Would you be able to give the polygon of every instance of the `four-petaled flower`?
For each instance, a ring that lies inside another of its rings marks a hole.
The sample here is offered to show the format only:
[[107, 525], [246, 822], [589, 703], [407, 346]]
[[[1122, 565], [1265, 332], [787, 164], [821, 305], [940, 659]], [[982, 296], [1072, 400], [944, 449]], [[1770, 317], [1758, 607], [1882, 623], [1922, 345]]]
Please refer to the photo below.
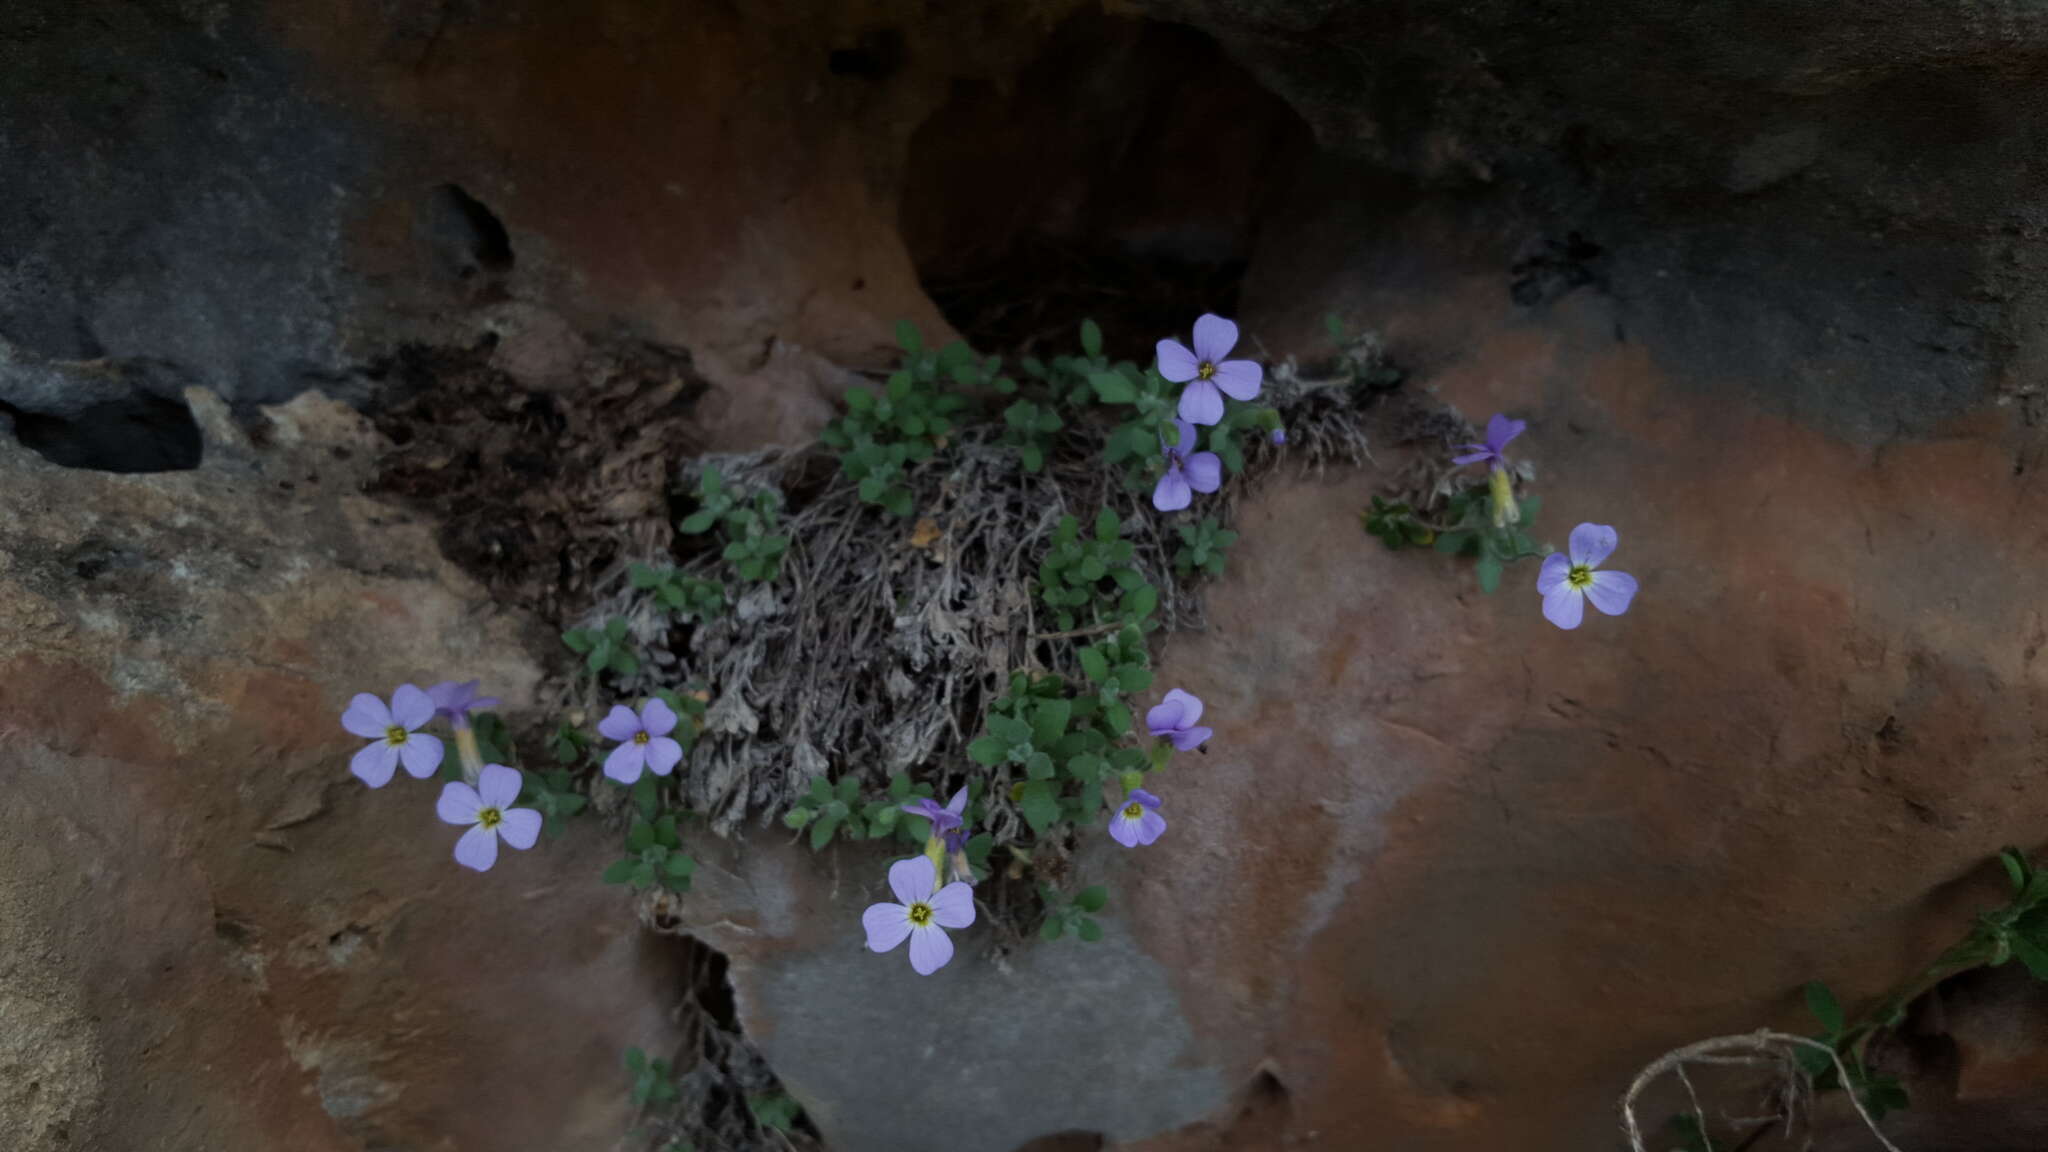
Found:
[[1193, 452], [1196, 442], [1195, 427], [1185, 419], [1176, 418], [1177, 444], [1169, 444], [1162, 438], [1161, 447], [1166, 460], [1166, 471], [1157, 482], [1152, 498], [1155, 508], [1162, 511], [1177, 511], [1190, 506], [1192, 492], [1213, 493], [1219, 489], [1222, 478], [1222, 462], [1214, 452]]
[[444, 681], [429, 687], [426, 691], [434, 706], [435, 713], [449, 720], [456, 729], [468, 727], [468, 712], [493, 709], [500, 703], [497, 697], [477, 697], [480, 679], [466, 682]]
[[1192, 750], [1211, 738], [1213, 731], [1210, 727], [1197, 726], [1203, 711], [1202, 700], [1183, 690], [1175, 689], [1167, 692], [1161, 703], [1148, 711], [1146, 719], [1148, 728], [1153, 736], [1168, 739], [1177, 750], [1184, 751]]
[[1142, 788], [1133, 788], [1127, 794], [1125, 804], [1112, 813], [1109, 823], [1109, 832], [1112, 838], [1127, 848], [1153, 844], [1166, 829], [1166, 821], [1158, 812], [1161, 802], [1157, 796]]
[[1569, 553], [1553, 553], [1543, 561], [1535, 587], [1544, 598], [1543, 616], [1562, 629], [1575, 629], [1582, 621], [1585, 601], [1590, 600], [1599, 611], [1610, 616], [1625, 614], [1639, 586], [1634, 576], [1618, 571], [1596, 571], [1598, 565], [1614, 551], [1619, 540], [1614, 527], [1583, 523], [1574, 528], [1569, 537]]
[[446, 783], [437, 802], [437, 815], [448, 824], [470, 826], [457, 841], [453, 854], [459, 864], [477, 871], [488, 871], [495, 863], [500, 838], [516, 850], [532, 848], [543, 826], [543, 816], [538, 810], [512, 807], [521, 789], [521, 774], [516, 770], [491, 763], [482, 767], [476, 787], [460, 781]]
[[969, 790], [963, 785], [943, 808], [930, 797], [922, 797], [900, 806], [902, 811], [927, 818], [931, 823], [931, 834], [937, 836], [961, 828]]
[[911, 965], [921, 975], [929, 975], [950, 961], [955, 950], [944, 929], [962, 929], [974, 924], [975, 910], [971, 887], [958, 881], [936, 890], [937, 870], [931, 860], [922, 856], [895, 862], [889, 869], [889, 884], [900, 903], [875, 903], [862, 914], [869, 949], [878, 953], [891, 951], [908, 937]]
[[1193, 351], [1174, 340], [1162, 339], [1156, 345], [1157, 369], [1168, 382], [1185, 384], [1178, 403], [1179, 417], [1195, 425], [1214, 425], [1221, 420], [1224, 413], [1223, 394], [1244, 402], [1259, 396], [1264, 370], [1253, 360], [1224, 360], [1237, 341], [1239, 331], [1233, 322], [1212, 314], [1203, 314], [1193, 326]]
[[1496, 413], [1489, 419], [1485, 443], [1464, 444], [1465, 452], [1453, 458], [1453, 463], [1460, 466], [1482, 462], [1490, 462], [1497, 468], [1504, 468], [1506, 463], [1503, 448], [1526, 428], [1526, 421], [1511, 420], [1503, 414]]
[[434, 705], [427, 693], [411, 683], [399, 685], [388, 704], [371, 693], [356, 694], [340, 719], [347, 732], [372, 740], [351, 758], [351, 772], [372, 788], [380, 788], [390, 781], [399, 762], [413, 777], [423, 779], [432, 775], [441, 763], [445, 752], [440, 739], [418, 731], [434, 718]]
[[679, 723], [676, 714], [660, 698], [649, 698], [637, 715], [624, 705], [616, 705], [598, 726], [601, 736], [621, 742], [606, 758], [604, 775], [623, 784], [632, 784], [639, 779], [644, 768], [664, 777], [673, 770], [682, 757], [681, 745], [669, 735]]

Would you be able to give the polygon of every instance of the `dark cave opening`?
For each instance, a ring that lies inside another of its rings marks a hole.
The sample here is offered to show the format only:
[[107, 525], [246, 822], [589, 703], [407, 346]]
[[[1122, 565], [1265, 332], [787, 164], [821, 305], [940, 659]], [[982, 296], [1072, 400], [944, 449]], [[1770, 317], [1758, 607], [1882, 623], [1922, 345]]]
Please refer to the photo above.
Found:
[[1205, 35], [1188, 27], [1089, 11], [1072, 16], [1054, 32], [1035, 61], [1008, 82], [956, 81], [950, 100], [912, 135], [900, 211], [901, 228], [925, 288], [949, 322], [981, 350], [1021, 353], [1068, 350], [1083, 317], [1100, 323], [1110, 355], [1148, 362], [1154, 340], [1186, 329], [1204, 311], [1232, 314], [1260, 229], [1316, 154], [1312, 132], [1303, 120]]

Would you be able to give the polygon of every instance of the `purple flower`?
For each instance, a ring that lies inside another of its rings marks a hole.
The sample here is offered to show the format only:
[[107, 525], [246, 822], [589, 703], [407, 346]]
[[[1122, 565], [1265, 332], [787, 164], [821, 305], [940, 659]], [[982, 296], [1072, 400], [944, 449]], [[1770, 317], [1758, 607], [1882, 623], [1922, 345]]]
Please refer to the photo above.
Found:
[[1169, 446], [1162, 438], [1161, 447], [1167, 463], [1166, 470], [1157, 483], [1152, 499], [1156, 509], [1163, 511], [1175, 511], [1187, 508], [1191, 502], [1191, 492], [1213, 493], [1221, 486], [1222, 466], [1220, 458], [1213, 452], [1192, 452], [1196, 442], [1195, 427], [1184, 419], [1176, 418], [1174, 422], [1178, 432], [1178, 444]]
[[396, 765], [402, 762], [408, 774], [423, 780], [433, 774], [441, 763], [445, 752], [440, 739], [418, 731], [434, 718], [434, 705], [428, 694], [409, 682], [396, 688], [389, 705], [371, 693], [356, 694], [340, 719], [343, 726], [349, 733], [372, 740], [351, 758], [351, 772], [372, 788], [382, 787], [392, 779]]
[[1575, 629], [1582, 621], [1585, 601], [1590, 600], [1600, 612], [1614, 617], [1626, 613], [1639, 586], [1635, 578], [1623, 572], [1594, 570], [1617, 548], [1618, 536], [1614, 527], [1583, 523], [1574, 528], [1569, 537], [1569, 557], [1564, 553], [1552, 553], [1542, 564], [1535, 587], [1544, 598], [1543, 615], [1561, 629]]
[[1464, 444], [1465, 453], [1454, 457], [1453, 463], [1460, 466], [1481, 462], [1491, 462], [1498, 468], [1506, 466], [1503, 448], [1526, 428], [1526, 421], [1508, 419], [1505, 415], [1497, 413], [1489, 419], [1485, 444]]
[[1193, 351], [1171, 339], [1158, 340], [1156, 351], [1158, 372], [1168, 382], [1186, 384], [1178, 403], [1179, 417], [1195, 425], [1218, 424], [1224, 413], [1223, 394], [1244, 402], [1258, 397], [1263, 377], [1262, 367], [1252, 360], [1224, 360], [1237, 341], [1239, 331], [1234, 323], [1213, 314], [1205, 314], [1196, 321], [1193, 332]]
[[921, 797], [914, 801], [900, 806], [902, 811], [927, 818], [931, 823], [932, 834], [937, 835], [961, 829], [963, 822], [963, 815], [968, 797], [968, 790], [964, 785], [943, 808], [930, 798]]
[[667, 776], [682, 758], [681, 745], [668, 735], [677, 727], [678, 718], [664, 701], [650, 697], [637, 715], [624, 705], [616, 705], [598, 726], [600, 734], [609, 739], [622, 742], [607, 756], [603, 774], [623, 784], [632, 784], [639, 779], [644, 768], [659, 776]]
[[936, 891], [937, 868], [928, 857], [919, 856], [891, 864], [888, 882], [899, 903], [877, 903], [868, 907], [862, 916], [869, 950], [879, 953], [891, 951], [908, 937], [911, 965], [919, 975], [929, 975], [949, 962], [955, 950], [944, 928], [963, 929], [975, 923], [975, 910], [971, 887], [958, 881]]
[[426, 691], [434, 706], [435, 713], [449, 720], [456, 729], [468, 728], [468, 713], [472, 711], [485, 711], [496, 707], [500, 699], [493, 697], [477, 697], [479, 679], [466, 682], [444, 681], [429, 687]]
[[1286, 432], [1284, 428], [1274, 428], [1270, 435], [1270, 442], [1277, 446], [1286, 444], [1287, 440]]
[[1183, 690], [1175, 689], [1167, 692], [1161, 703], [1148, 711], [1146, 719], [1148, 728], [1153, 736], [1167, 739], [1180, 751], [1192, 750], [1213, 737], [1212, 728], [1196, 726], [1203, 712], [1202, 700]]
[[470, 826], [455, 845], [454, 856], [459, 864], [479, 872], [489, 870], [496, 861], [499, 837], [518, 851], [533, 847], [544, 822], [539, 810], [510, 807], [517, 799], [522, 785], [519, 771], [493, 763], [482, 767], [476, 788], [465, 782], [447, 782], [437, 802], [437, 814], [446, 824]]
[[1161, 802], [1155, 795], [1141, 788], [1135, 788], [1127, 793], [1125, 805], [1112, 814], [1109, 823], [1109, 832], [1112, 838], [1127, 848], [1153, 844], [1166, 830], [1166, 821], [1158, 812]]

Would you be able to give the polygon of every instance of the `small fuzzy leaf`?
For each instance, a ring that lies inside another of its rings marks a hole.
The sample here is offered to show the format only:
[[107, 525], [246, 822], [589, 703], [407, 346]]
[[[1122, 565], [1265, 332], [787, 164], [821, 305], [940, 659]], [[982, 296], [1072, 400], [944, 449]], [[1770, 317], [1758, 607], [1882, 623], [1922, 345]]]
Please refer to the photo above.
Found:
[[1085, 917], [1080, 920], [1077, 930], [1077, 935], [1084, 942], [1095, 942], [1100, 940], [1103, 933], [1100, 925], [1095, 919]]
[[813, 851], [821, 850], [831, 839], [844, 819], [842, 815], [836, 813], [827, 815], [813, 824], [810, 831], [809, 840], [810, 846]]
[[1031, 730], [1031, 741], [1037, 748], [1046, 749], [1055, 746], [1065, 732], [1072, 713], [1072, 701], [1065, 699], [1042, 701], [1032, 709]]
[[1102, 353], [1102, 333], [1096, 322], [1091, 319], [1084, 319], [1080, 327], [1080, 340], [1084, 353], [1091, 358], [1099, 357]]
[[1007, 758], [1009, 746], [995, 736], [983, 736], [972, 741], [968, 748], [969, 755], [976, 762], [985, 766], [994, 766], [1000, 764]]
[[1057, 917], [1048, 917], [1040, 931], [1040, 936], [1044, 941], [1051, 942], [1059, 940], [1064, 932], [1064, 925], [1061, 919]]
[[1091, 913], [1098, 912], [1106, 905], [1108, 894], [1104, 886], [1096, 885], [1083, 888], [1075, 897], [1073, 903], [1083, 911]]
[[1079, 654], [1080, 662], [1085, 675], [1092, 682], [1100, 683], [1108, 676], [1107, 660], [1100, 648], [1094, 645], [1081, 650]]
[[1127, 378], [1115, 373], [1096, 372], [1088, 376], [1089, 383], [1098, 398], [1104, 403], [1117, 404], [1132, 404], [1137, 398], [1136, 387]]
[[1839, 1036], [1845, 1028], [1845, 1015], [1839, 1002], [1831, 990], [1821, 981], [1813, 980], [1804, 985], [1804, 997], [1808, 1009], [1822, 1026], [1829, 1038]]
[[922, 352], [924, 347], [923, 341], [918, 329], [913, 323], [906, 319], [897, 321], [895, 329], [898, 344], [906, 353], [915, 356]]
[[987, 719], [989, 731], [1003, 743], [1005, 754], [1010, 747], [1031, 743], [1033, 732], [1031, 726], [1013, 718], [999, 714], [992, 713]]
[[644, 851], [654, 844], [656, 839], [656, 832], [653, 825], [644, 821], [636, 821], [631, 827], [626, 839], [626, 845], [629, 850], [636, 853]]
[[637, 861], [628, 858], [615, 861], [604, 870], [602, 877], [604, 884], [617, 885], [627, 883], [636, 867]]

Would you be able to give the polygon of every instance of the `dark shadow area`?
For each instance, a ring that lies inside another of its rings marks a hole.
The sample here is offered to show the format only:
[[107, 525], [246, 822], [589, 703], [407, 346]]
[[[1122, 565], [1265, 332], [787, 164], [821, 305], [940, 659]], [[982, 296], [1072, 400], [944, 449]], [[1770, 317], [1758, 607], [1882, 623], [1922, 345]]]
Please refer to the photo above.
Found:
[[0, 411], [11, 418], [17, 440], [49, 461], [62, 466], [118, 473], [147, 473], [195, 469], [201, 461], [204, 447], [197, 423], [185, 402], [138, 391], [128, 396], [95, 403], [63, 415], [24, 411], [0, 402]]
[[1146, 360], [1160, 335], [1183, 331], [1204, 311], [1232, 313], [1257, 233], [1315, 149], [1308, 125], [1205, 36], [1187, 27], [1085, 12], [1073, 16], [1055, 32], [1038, 58], [1008, 83], [957, 81], [950, 101], [912, 136], [900, 213], [901, 228], [925, 287], [948, 320], [980, 349], [1024, 352], [1072, 346], [1078, 321], [1089, 316], [1101, 323], [1111, 355]]

